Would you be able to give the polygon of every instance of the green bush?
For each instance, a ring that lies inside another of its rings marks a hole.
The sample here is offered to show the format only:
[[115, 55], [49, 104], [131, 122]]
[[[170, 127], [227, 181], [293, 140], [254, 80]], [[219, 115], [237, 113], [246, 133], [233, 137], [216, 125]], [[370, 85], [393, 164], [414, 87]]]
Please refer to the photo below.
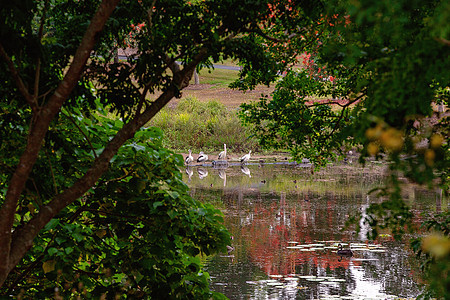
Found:
[[227, 148], [234, 152], [245, 152], [251, 149], [254, 151], [258, 150], [258, 144], [256, 139], [252, 136], [250, 128], [242, 126], [241, 122], [237, 115], [237, 110], [233, 110], [227, 109], [224, 105], [217, 101], [211, 100], [207, 102], [201, 102], [196, 98], [190, 97], [181, 99], [175, 107], [167, 107], [162, 110], [154, 117], [149, 125], [158, 127], [162, 129], [164, 133], [164, 146], [173, 150], [186, 151], [190, 148], [193, 152], [204, 151], [212, 152], [223, 150], [223, 144], [227, 144]]

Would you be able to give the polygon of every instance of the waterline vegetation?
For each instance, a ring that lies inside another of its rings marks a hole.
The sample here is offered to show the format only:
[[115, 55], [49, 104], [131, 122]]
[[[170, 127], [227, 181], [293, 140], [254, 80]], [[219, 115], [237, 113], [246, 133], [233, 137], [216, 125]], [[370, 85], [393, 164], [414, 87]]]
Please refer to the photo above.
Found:
[[192, 97], [187, 97], [179, 100], [177, 104], [168, 106], [161, 110], [147, 125], [161, 128], [164, 133], [163, 145], [175, 151], [183, 153], [190, 149], [195, 153], [201, 151], [208, 153], [218, 153], [223, 150], [223, 145], [227, 144], [230, 151], [239, 154], [248, 151], [248, 149], [256, 150], [260, 149], [257, 140], [251, 133], [251, 127], [244, 127], [237, 115], [237, 109], [229, 109], [223, 104], [215, 100], [211, 100], [204, 102]]

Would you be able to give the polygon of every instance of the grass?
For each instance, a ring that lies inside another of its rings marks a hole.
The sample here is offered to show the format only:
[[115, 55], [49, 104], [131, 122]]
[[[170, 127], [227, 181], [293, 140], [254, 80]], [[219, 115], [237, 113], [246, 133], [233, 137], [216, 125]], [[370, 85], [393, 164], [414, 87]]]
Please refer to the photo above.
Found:
[[227, 148], [236, 153], [242, 153], [250, 150], [255, 151], [259, 150], [256, 138], [251, 136], [251, 129], [242, 126], [235, 109], [229, 109], [223, 104], [217, 101], [211, 100], [203, 102], [194, 97], [188, 97], [182, 99], [175, 105], [165, 107], [154, 117], [148, 125], [160, 127], [164, 133], [164, 146], [178, 152], [186, 153], [190, 148], [194, 153], [201, 151], [208, 153], [217, 153], [223, 150], [223, 144], [227, 144]]
[[222, 69], [207, 70], [205, 69], [199, 72], [199, 74], [200, 84], [207, 84], [214, 85], [214, 88], [223, 87], [228, 87], [230, 83], [231, 83], [237, 79], [238, 79], [238, 71], [234, 70]]

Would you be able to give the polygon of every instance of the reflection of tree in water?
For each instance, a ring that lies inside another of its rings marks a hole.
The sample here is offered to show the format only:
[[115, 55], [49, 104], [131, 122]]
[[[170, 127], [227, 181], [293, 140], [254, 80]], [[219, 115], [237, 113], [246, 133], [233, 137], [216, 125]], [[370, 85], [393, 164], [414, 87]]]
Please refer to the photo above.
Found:
[[413, 270], [409, 267], [411, 264], [410, 258], [411, 253], [403, 246], [398, 242], [383, 243], [387, 248], [387, 253], [365, 253], [365, 258], [378, 259], [374, 261], [365, 261], [362, 265], [363, 272], [365, 277], [372, 280], [380, 283], [382, 289], [388, 294], [403, 295], [419, 294], [419, 290], [414, 282]]
[[[227, 296], [234, 298], [238, 295], [267, 296], [277, 290], [278, 299], [291, 299], [296, 297], [319, 298], [320, 294], [347, 295], [368, 284], [373, 287], [375, 293], [382, 292], [405, 296], [416, 295], [416, 284], [412, 281], [407, 258], [409, 254], [397, 244], [389, 246], [387, 253], [375, 253], [363, 251], [356, 251], [353, 257], [338, 257], [334, 250], [328, 249], [312, 252], [302, 252], [297, 249], [285, 249], [291, 240], [304, 244], [331, 240], [353, 242], [364, 240], [364, 234], [358, 235], [352, 231], [340, 231], [350, 216], [364, 209], [374, 199], [365, 193], [373, 187], [373, 181], [380, 181], [380, 173], [369, 175], [370, 179], [364, 178], [364, 173], [350, 174], [340, 171], [332, 174], [320, 173], [314, 175], [314, 181], [305, 180], [300, 177], [287, 177], [288, 168], [280, 168], [279, 174], [274, 175], [265, 165], [264, 168], [251, 168], [252, 178], [243, 175], [239, 168], [227, 168], [228, 179], [227, 186], [222, 188], [218, 176], [209, 176], [203, 181], [215, 179], [214, 189], [196, 189], [197, 196], [192, 196], [205, 200], [211, 198], [223, 209], [226, 215], [225, 222], [234, 237], [233, 241], [235, 260], [231, 263], [229, 258], [214, 258], [217, 269], [209, 272], [218, 276], [224, 285], [219, 285], [215, 290], [226, 291]], [[300, 279], [298, 286], [308, 285], [308, 289], [284, 290], [270, 289], [249, 285], [246, 281], [266, 279], [268, 275], [286, 274], [333, 276], [346, 281], [335, 285], [325, 285]], [[416, 192], [410, 191], [408, 198], [417, 211], [433, 208], [437, 200], [414, 202]], [[361, 259], [374, 259], [369, 261], [361, 261]]]
[[[308, 294], [317, 296], [326, 289], [331, 292], [343, 295], [348, 294], [356, 287], [356, 283], [352, 269], [357, 268], [364, 271], [365, 280], [371, 279], [379, 283], [386, 292], [402, 293], [402, 286], [406, 289], [410, 288], [413, 283], [409, 277], [409, 273], [402, 270], [407, 263], [404, 258], [406, 253], [399, 254], [394, 261], [388, 261], [389, 256], [384, 253], [372, 253], [367, 255], [361, 252], [355, 254], [356, 258], [385, 258], [378, 261], [360, 261], [338, 256], [335, 252], [330, 250], [311, 252], [302, 252], [298, 250], [287, 250], [288, 242], [295, 241], [302, 243], [314, 243], [318, 241], [352, 241], [358, 237], [353, 231], [340, 231], [349, 216], [359, 207], [363, 207], [367, 202], [366, 195], [337, 195], [331, 192], [320, 194], [305, 191], [287, 194], [262, 193], [254, 191], [247, 193], [241, 189], [225, 192], [222, 199], [229, 209], [233, 211], [230, 216], [229, 224], [239, 224], [238, 228], [231, 227], [232, 233], [246, 249], [250, 259], [267, 275], [279, 274], [283, 275], [292, 274], [326, 276], [334, 276], [345, 280], [345, 284], [334, 286], [327, 286], [315, 284], [310, 284]], [[394, 278], [405, 278], [398, 281]], [[396, 265], [393, 269], [392, 264]], [[387, 272], [388, 276], [384, 277]]]

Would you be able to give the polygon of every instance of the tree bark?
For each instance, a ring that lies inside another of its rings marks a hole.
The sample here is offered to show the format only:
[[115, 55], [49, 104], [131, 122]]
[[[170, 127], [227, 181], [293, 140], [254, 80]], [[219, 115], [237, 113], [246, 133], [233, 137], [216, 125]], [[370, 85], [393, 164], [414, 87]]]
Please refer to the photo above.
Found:
[[21, 157], [17, 167], [9, 183], [5, 199], [0, 211], [0, 286], [2, 286], [11, 269], [12, 260], [12, 256], [18, 256], [12, 251], [12, 228], [17, 205], [26, 182], [38, 156], [41, 146], [50, 123], [59, 111], [62, 105], [70, 94], [77, 83], [94, 46], [98, 35], [101, 31], [120, 0], [103, 0], [91, 21], [74, 56], [73, 60], [64, 78], [58, 86], [46, 105], [38, 109], [33, 115], [33, 119], [27, 141], [26, 147]]
[[104, 150], [83, 177], [78, 180], [75, 184], [58, 195], [48, 204], [40, 209], [40, 211], [25, 225], [13, 233], [11, 243], [9, 260], [6, 266], [6, 277], [14, 268], [33, 245], [33, 241], [43, 227], [65, 207], [73, 202], [89, 190], [109, 167], [109, 163], [120, 147], [129, 139], [133, 137], [135, 133], [158, 113], [172, 98], [178, 94], [180, 90], [188, 86], [196, 66], [207, 54], [206, 49], [201, 49], [199, 53], [192, 62], [182, 69], [177, 69], [174, 73], [172, 86], [162, 94], [141, 114], [136, 115], [130, 122], [126, 124], [106, 146]]

